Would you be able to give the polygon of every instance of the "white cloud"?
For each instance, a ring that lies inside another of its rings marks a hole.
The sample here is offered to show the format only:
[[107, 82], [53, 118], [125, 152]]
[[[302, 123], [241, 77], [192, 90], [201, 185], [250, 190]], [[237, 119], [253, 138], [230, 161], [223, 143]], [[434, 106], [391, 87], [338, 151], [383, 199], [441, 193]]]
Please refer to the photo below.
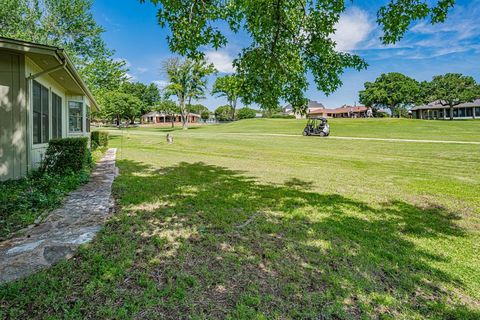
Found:
[[336, 50], [347, 52], [357, 48], [358, 44], [367, 39], [370, 34], [374, 29], [374, 25], [371, 19], [366, 12], [357, 7], [351, 7], [341, 15], [339, 21], [335, 26], [336, 31], [332, 38], [336, 43]]
[[231, 56], [225, 51], [209, 51], [205, 53], [205, 57], [208, 62], [213, 63], [215, 67], [219, 72], [226, 73], [232, 73], [235, 71], [233, 66], [232, 64], [233, 60]]
[[130, 81], [136, 81], [137, 79], [138, 78], [134, 75], [130, 73], [126, 73], [127, 80]]
[[157, 85], [158, 88], [161, 89], [165, 88], [169, 83], [168, 81], [164, 80], [156, 80], [152, 82], [156, 85]]

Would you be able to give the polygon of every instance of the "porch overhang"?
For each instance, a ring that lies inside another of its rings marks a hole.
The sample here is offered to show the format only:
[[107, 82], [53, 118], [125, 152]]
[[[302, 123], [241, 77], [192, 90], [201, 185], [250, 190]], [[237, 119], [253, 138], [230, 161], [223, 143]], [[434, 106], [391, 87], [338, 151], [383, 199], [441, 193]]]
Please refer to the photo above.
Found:
[[99, 107], [95, 99], [80, 76], [78, 72], [64, 50], [56, 47], [44, 45], [18, 40], [0, 37], [0, 49], [4, 49], [15, 52], [22, 53], [30, 59], [43, 70], [46, 70], [50, 77], [51, 77], [63, 87], [64, 87], [68, 94], [75, 95], [83, 95], [87, 96], [90, 102], [90, 106], [94, 111], [98, 111]]

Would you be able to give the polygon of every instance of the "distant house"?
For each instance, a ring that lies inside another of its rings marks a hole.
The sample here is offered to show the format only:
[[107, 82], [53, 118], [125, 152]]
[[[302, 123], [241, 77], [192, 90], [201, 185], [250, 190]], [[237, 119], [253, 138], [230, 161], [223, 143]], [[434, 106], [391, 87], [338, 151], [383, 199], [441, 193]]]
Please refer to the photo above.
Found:
[[[141, 123], [144, 124], [158, 124], [176, 122], [174, 123], [179, 123], [182, 121], [181, 116], [180, 114], [174, 114], [172, 115], [154, 111], [149, 112], [149, 113], [142, 115], [141, 119]], [[188, 113], [188, 122], [191, 123], [198, 123], [201, 119], [200, 115], [192, 113]]]
[[[418, 119], [450, 119], [450, 106], [443, 106], [440, 102], [436, 101], [426, 105], [416, 106], [410, 110], [412, 113], [412, 117]], [[477, 99], [472, 102], [465, 103], [458, 105], [453, 108], [453, 119], [471, 119], [480, 118], [480, 99]]]
[[[293, 105], [289, 104], [288, 105], [284, 107], [282, 111], [286, 115], [293, 115], [298, 119], [305, 119], [307, 115], [303, 115], [294, 111], [292, 106]], [[308, 114], [313, 111], [320, 109], [324, 109], [325, 107], [320, 103], [316, 101], [312, 100], [308, 100], [307, 109], [307, 114]]]
[[332, 109], [326, 108], [323, 104], [313, 100], [308, 100], [307, 115], [303, 115], [294, 112], [291, 104], [289, 104], [283, 108], [283, 113], [287, 115], [294, 115], [298, 119], [303, 119], [307, 117], [315, 117], [338, 118], [358, 118], [366, 116], [367, 107], [361, 106], [352, 106], [344, 105], [341, 107]]
[[0, 37], [0, 180], [15, 179], [23, 176], [33, 168], [38, 167], [45, 153], [50, 139], [70, 137], [88, 136], [90, 131], [90, 112], [98, 109], [97, 103], [76, 70], [69, 58], [62, 49], [55, 47]]
[[315, 117], [338, 118], [358, 118], [365, 117], [366, 115], [367, 108], [363, 106], [351, 106], [345, 105], [338, 108], [332, 109], [322, 108], [311, 110], [308, 115], [311, 117], [315, 116]]

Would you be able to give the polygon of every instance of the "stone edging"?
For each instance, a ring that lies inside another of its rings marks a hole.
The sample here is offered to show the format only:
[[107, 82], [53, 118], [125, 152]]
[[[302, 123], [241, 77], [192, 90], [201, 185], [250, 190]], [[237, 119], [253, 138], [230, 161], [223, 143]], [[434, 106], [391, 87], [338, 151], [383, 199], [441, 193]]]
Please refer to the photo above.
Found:
[[109, 216], [113, 211], [114, 205], [111, 193], [112, 183], [118, 172], [115, 165], [116, 155], [116, 148], [110, 148], [98, 163], [91, 175], [90, 181], [68, 195], [61, 207], [51, 212], [42, 223], [26, 230], [21, 236], [12, 238], [0, 243], [0, 284], [24, 277], [41, 269], [49, 267], [61, 259], [71, 257], [78, 246], [91, 241]]

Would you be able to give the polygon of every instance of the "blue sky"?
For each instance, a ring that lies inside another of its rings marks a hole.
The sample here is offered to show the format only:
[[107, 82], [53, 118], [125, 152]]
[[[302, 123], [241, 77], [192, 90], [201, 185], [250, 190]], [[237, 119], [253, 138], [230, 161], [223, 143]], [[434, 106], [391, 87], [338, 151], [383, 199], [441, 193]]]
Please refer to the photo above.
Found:
[[[310, 78], [310, 88], [306, 94], [308, 98], [321, 102], [328, 107], [336, 107], [346, 104], [352, 104], [358, 101], [358, 91], [362, 89], [364, 81], [374, 81], [376, 77], [382, 73], [395, 71], [401, 72], [418, 80], [430, 80], [432, 76], [449, 72], [457, 72], [472, 76], [480, 83], [480, 0], [468, 1], [458, 1], [445, 23], [431, 26], [426, 20], [415, 23], [402, 41], [392, 46], [385, 47], [378, 41], [381, 32], [375, 22], [376, 12], [383, 1], [364, 0], [362, 1], [346, 1], [348, 6], [338, 25], [335, 37], [338, 50], [360, 54], [369, 64], [368, 69], [359, 72], [347, 69], [342, 78], [344, 85], [328, 97], [317, 90]], [[140, 4], [138, 0], [94, 0], [93, 11], [95, 18], [106, 30], [104, 38], [108, 46], [116, 51], [116, 57], [127, 61], [132, 80], [147, 83], [154, 82], [161, 86], [168, 80], [161, 70], [161, 61], [173, 55], [169, 50], [167, 40], [168, 30], [160, 28], [157, 23], [155, 7], [149, 3]], [[233, 72], [231, 61], [245, 44], [245, 37], [231, 35], [229, 44], [218, 51], [205, 49], [207, 58], [214, 63], [219, 71], [226, 73]], [[225, 103], [224, 99], [209, 96], [200, 102], [212, 110]], [[212, 85], [214, 78], [208, 84]]]

